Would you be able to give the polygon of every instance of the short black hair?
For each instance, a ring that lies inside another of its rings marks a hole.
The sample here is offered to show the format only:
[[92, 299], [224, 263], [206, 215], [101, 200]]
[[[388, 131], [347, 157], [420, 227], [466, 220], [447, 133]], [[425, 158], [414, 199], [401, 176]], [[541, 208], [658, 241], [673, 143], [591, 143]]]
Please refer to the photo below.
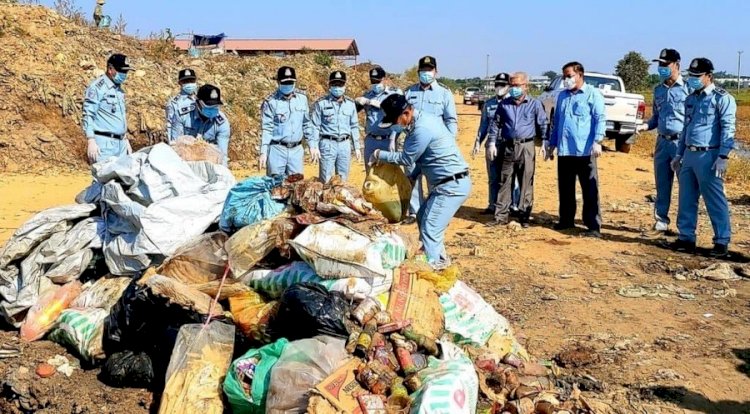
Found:
[[572, 61], [567, 63], [562, 67], [562, 72], [564, 72], [566, 68], [572, 67], [575, 72], [581, 75], [585, 74], [584, 73], [584, 68], [582, 64], [576, 61]]

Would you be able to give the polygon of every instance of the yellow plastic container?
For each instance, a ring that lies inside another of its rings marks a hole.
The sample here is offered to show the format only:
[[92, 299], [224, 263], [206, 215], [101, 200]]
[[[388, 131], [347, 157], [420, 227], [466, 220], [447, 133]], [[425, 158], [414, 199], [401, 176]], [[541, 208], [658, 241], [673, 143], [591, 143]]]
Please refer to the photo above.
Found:
[[399, 222], [407, 212], [411, 191], [411, 183], [404, 173], [401, 167], [393, 164], [383, 164], [372, 167], [364, 183], [362, 191], [366, 200], [372, 204], [378, 210], [392, 223]]

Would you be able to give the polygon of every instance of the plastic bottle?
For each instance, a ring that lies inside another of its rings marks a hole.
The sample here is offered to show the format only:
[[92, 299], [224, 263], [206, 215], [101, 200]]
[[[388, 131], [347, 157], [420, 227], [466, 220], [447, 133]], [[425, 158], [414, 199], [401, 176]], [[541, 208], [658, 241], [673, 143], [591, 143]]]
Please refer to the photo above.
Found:
[[391, 223], [400, 222], [408, 207], [411, 191], [411, 184], [400, 167], [392, 164], [382, 164], [372, 167], [364, 183], [362, 190], [365, 200], [373, 204], [373, 207], [381, 212]]

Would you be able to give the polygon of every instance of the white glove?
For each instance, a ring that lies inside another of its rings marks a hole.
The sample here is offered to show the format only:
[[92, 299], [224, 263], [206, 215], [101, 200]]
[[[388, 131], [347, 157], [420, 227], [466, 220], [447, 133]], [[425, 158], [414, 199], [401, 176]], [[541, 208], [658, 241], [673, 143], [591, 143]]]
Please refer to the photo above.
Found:
[[648, 125], [647, 123], [643, 123], [639, 125], [638, 125], [636, 129], [637, 132], [643, 132], [648, 131]]
[[602, 154], [602, 148], [601, 144], [594, 142], [592, 146], [592, 148], [591, 155], [595, 157], [596, 158], [600, 157]]
[[395, 152], [396, 150], [396, 141], [395, 136], [392, 136], [389, 140], [389, 144], [388, 151], [391, 152]]
[[266, 169], [267, 159], [267, 155], [268, 154], [264, 153], [260, 155], [258, 163], [258, 168], [259, 170], [263, 170]]
[[720, 178], [724, 178], [724, 176], [727, 170], [728, 164], [728, 159], [724, 158], [718, 157], [712, 167], [716, 172], [715, 173], [716, 177]]
[[88, 159], [90, 164], [96, 163], [100, 155], [100, 151], [95, 139], [91, 138], [92, 139], [88, 139], [87, 154]]
[[370, 100], [369, 101], [369, 105], [375, 108], [380, 108], [380, 106], [381, 102], [377, 100], [372, 99]]
[[377, 165], [378, 165], [379, 160], [379, 156], [380, 150], [378, 149], [376, 149], [371, 155], [368, 161], [368, 165], [371, 167]]
[[542, 159], [547, 161], [550, 150], [549, 152], [549, 141], [547, 140], [543, 140], [542, 143], [539, 154]]
[[556, 147], [548, 144], [548, 146], [545, 161], [549, 161], [554, 159], [555, 151], [556, 151]]
[[358, 162], [362, 160], [362, 154], [361, 150], [354, 150], [354, 152], [355, 158]]
[[312, 163], [318, 163], [320, 160], [321, 155], [319, 149], [317, 148], [310, 148], [310, 154]]
[[490, 161], [494, 161], [497, 156], [497, 148], [495, 144], [490, 144], [486, 149], [486, 158]]
[[676, 173], [678, 173], [681, 167], [682, 161], [682, 156], [678, 155], [673, 158], [673, 159], [670, 164], [672, 170]]
[[126, 154], [129, 155], [133, 153], [132, 148], [129, 140], [127, 140], [126, 143]]
[[472, 157], [474, 157], [479, 154], [481, 145], [479, 141], [476, 141], [471, 153]]
[[371, 101], [367, 98], [363, 97], [358, 97], [354, 99], [356, 103], [362, 106], [365, 106], [369, 104], [370, 102]]

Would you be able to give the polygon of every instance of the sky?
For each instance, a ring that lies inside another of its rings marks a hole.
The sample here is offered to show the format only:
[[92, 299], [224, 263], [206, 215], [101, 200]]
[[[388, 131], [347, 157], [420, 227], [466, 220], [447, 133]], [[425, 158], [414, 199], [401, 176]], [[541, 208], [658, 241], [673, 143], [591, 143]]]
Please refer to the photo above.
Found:
[[[746, 0], [618, 0], [557, 1], [553, 0], [496, 1], [460, 0], [284, 0], [278, 1], [228, 0], [108, 0], [104, 11], [115, 20], [121, 13], [127, 23], [127, 33], [142, 36], [168, 28], [175, 34], [191, 33], [216, 34], [223, 32], [233, 38], [355, 38], [361, 54], [358, 61], [370, 61], [382, 65], [388, 72], [401, 72], [416, 64], [420, 56], [431, 55], [437, 59], [439, 76], [459, 78], [485, 75], [489, 54], [489, 73], [525, 71], [534, 76], [549, 70], [559, 71], [564, 63], [573, 60], [581, 62], [587, 71], [612, 73], [617, 62], [628, 51], [635, 50], [651, 61], [663, 47], [675, 48], [681, 53], [684, 69], [694, 57], [709, 57], [718, 71], [737, 72], [738, 50], [744, 50], [742, 75], [750, 74], [750, 3]], [[72, 0], [90, 16], [96, 0]], [[52, 6], [55, 0], [41, 0], [40, 4]]]

